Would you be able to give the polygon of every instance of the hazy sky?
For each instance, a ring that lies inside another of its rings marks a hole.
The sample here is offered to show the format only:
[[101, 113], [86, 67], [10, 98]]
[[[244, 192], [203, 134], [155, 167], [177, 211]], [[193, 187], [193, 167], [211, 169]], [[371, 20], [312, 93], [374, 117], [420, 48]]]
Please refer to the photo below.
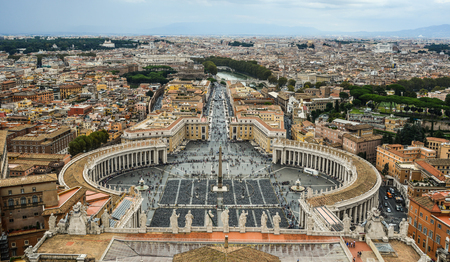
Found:
[[302, 26], [313, 27], [323, 31], [390, 31], [415, 28], [450, 23], [450, 0], [295, 0], [77, 0], [73, 1], [65, 0], [0, 0], [0, 33], [42, 33], [65, 32], [128, 33], [146, 34], [150, 28], [159, 27], [174, 23], [191, 22], [200, 22], [209, 23], [221, 22], [267, 24], [283, 26]]

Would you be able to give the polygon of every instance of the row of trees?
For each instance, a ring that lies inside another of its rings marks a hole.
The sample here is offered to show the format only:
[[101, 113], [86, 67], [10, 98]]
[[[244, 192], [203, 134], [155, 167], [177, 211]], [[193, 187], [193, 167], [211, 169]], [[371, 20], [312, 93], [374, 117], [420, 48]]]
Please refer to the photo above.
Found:
[[[84, 51], [111, 49], [111, 48], [100, 46], [100, 44], [104, 44], [105, 38], [90, 38], [70, 39], [58, 38], [51, 40], [41, 39], [40, 37], [36, 37], [31, 39], [18, 39], [10, 40], [4, 39], [0, 40], [0, 50], [4, 51], [10, 54], [18, 53], [18, 49], [26, 49], [22, 52], [26, 54], [33, 52], [37, 52], [40, 50], [48, 51], [63, 50], [72, 50], [72, 49]], [[114, 43], [116, 48], [134, 48], [137, 44], [129, 40], [113, 40], [110, 42]], [[56, 49], [52, 47], [55, 43], [58, 48]]]
[[217, 66], [226, 66], [231, 68], [238, 72], [263, 80], [267, 80], [272, 74], [271, 70], [270, 70], [263, 66], [258, 65], [256, 61], [240, 61], [229, 58], [223, 57], [218, 57], [210, 56], [212, 57], [201, 59], [194, 59], [198, 62], [203, 63], [207, 61], [211, 61], [213, 63]]
[[252, 47], [255, 45], [252, 43], [248, 43], [236, 41], [228, 43], [229, 46], [235, 46], [248, 47]]
[[73, 156], [78, 155], [76, 154], [87, 152], [98, 148], [103, 144], [107, 142], [109, 138], [109, 133], [105, 130], [101, 130], [92, 133], [88, 136], [83, 135], [79, 136], [69, 143], [69, 153]]
[[203, 64], [205, 73], [210, 73], [208, 74], [216, 75], [218, 71], [217, 68], [217, 66], [211, 61], [206, 61], [201, 64]]
[[123, 75], [127, 80], [129, 84], [148, 83], [156, 83], [165, 84], [170, 81], [167, 77], [171, 74], [175, 74], [176, 72], [175, 70], [170, 67], [166, 66], [148, 66], [150, 67], [145, 67], [146, 71], [140, 71], [130, 72]]

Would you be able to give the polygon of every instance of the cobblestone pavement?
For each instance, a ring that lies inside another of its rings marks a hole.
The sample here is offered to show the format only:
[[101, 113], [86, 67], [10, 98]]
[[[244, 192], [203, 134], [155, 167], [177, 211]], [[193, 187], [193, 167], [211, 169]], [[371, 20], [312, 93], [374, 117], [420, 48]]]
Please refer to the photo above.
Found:
[[[222, 146], [223, 158], [223, 169], [224, 179], [239, 179], [268, 178], [274, 187], [279, 202], [287, 215], [289, 223], [295, 224], [298, 213], [298, 207], [297, 200], [300, 195], [289, 191], [289, 187], [299, 178], [303, 186], [319, 190], [336, 186], [337, 182], [324, 177], [315, 177], [299, 172], [299, 168], [271, 164], [271, 157], [260, 153], [248, 142], [231, 142], [228, 138], [228, 105], [226, 101], [225, 88], [220, 85], [216, 85], [209, 107], [211, 119], [209, 141], [192, 141], [187, 144], [184, 150], [168, 155], [168, 164], [154, 167], [129, 171], [108, 180], [107, 185], [118, 186], [126, 188], [138, 184], [140, 179], [144, 179], [146, 184], [150, 187], [148, 191], [143, 192], [143, 209], [147, 210], [148, 220], [148, 226], [161, 198], [167, 182], [170, 178], [177, 179], [217, 179], [219, 147]], [[286, 181], [290, 182], [290, 186], [280, 184]]]

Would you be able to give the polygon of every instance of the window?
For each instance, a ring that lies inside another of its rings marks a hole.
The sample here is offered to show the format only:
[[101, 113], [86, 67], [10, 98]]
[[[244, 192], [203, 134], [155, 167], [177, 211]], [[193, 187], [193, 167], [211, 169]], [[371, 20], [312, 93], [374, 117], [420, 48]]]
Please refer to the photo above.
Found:
[[24, 197], [23, 196], [20, 200], [21, 205], [26, 205], [26, 198]]
[[441, 229], [442, 228], [441, 224], [438, 224], [438, 228]]
[[15, 248], [16, 247], [16, 243], [14, 242], [12, 242], [11, 245], [12, 248]]
[[24, 240], [24, 245], [29, 245], [29, 241], [28, 240]]
[[414, 227], [418, 228], [417, 227], [417, 221], [414, 221]]
[[27, 216], [23, 216], [23, 219], [27, 219]]
[[439, 235], [436, 235], [436, 240], [437, 244], [440, 244], [440, 241], [441, 239]]
[[423, 233], [426, 237], [427, 233], [427, 229], [425, 226], [423, 229]]
[[419, 222], [419, 225], [418, 230], [421, 231], [422, 231], [422, 226]]
[[13, 205], [14, 207], [14, 200], [13, 199], [9, 199], [8, 202], [8, 206], [12, 207]]
[[22, 195], [24, 193], [24, 189], [22, 187], [21, 191]]
[[8, 190], [8, 195], [12, 195], [12, 190]]
[[433, 232], [431, 229], [429, 232], [429, 238], [433, 239]]
[[9, 219], [9, 222], [12, 222], [10, 223], [14, 222], [14, 219]]
[[33, 194], [32, 199], [33, 204], [36, 203], [38, 203], [38, 198], [35, 194], [34, 196]]
[[40, 214], [37, 212], [33, 214], [35, 215], [33, 216], [38, 216]]
[[430, 223], [433, 224], [434, 224], [434, 220], [430, 218]]

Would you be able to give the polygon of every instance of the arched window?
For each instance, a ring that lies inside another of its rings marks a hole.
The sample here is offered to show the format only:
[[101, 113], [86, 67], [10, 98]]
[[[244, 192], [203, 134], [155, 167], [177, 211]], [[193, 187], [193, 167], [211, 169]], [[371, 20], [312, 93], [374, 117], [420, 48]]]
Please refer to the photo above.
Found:
[[32, 198], [32, 203], [38, 203], [38, 197], [35, 195], [33, 195]]
[[23, 196], [20, 200], [21, 205], [26, 205], [26, 198], [24, 197]]
[[9, 199], [8, 202], [8, 206], [14, 206], [14, 200], [13, 199]]

